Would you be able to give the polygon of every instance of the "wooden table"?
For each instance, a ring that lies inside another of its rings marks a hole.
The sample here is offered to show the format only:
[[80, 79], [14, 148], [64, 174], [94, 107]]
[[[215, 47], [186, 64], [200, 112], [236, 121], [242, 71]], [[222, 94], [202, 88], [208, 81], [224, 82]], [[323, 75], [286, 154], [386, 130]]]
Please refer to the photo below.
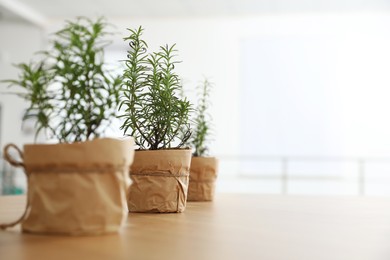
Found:
[[[390, 198], [338, 197], [316, 197], [265, 195], [218, 194], [215, 202], [189, 203], [185, 212], [180, 214], [129, 214], [127, 225], [119, 234], [114, 235], [78, 237], [50, 236], [23, 234], [16, 228], [6, 231], [0, 231], [0, 260], [35, 259], [58, 259], [85, 260], [94, 259], [98, 260], [133, 259], [139, 260], [148, 259], [191, 259], [202, 260], [215, 259], [314, 260], [390, 260]], [[0, 222], [12, 220], [19, 216], [23, 210], [25, 197], [0, 197]]]

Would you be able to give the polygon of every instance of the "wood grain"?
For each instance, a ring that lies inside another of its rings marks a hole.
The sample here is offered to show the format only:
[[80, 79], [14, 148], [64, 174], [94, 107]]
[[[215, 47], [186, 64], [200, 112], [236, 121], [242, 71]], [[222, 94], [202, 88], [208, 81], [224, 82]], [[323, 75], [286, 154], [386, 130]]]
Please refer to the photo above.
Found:
[[[189, 202], [185, 213], [159, 214], [147, 214], [133, 213], [129, 214], [127, 225], [119, 234], [100, 236], [78, 237], [50, 236], [27, 234], [20, 233], [18, 228], [0, 232], [0, 260], [51, 259], [110, 259], [188, 259], [192, 260], [215, 259], [314, 260], [390, 260], [390, 198], [277, 196], [232, 194], [217, 194], [215, 202]], [[0, 223], [13, 220], [23, 213], [25, 196], [5, 196], [0, 198]]]

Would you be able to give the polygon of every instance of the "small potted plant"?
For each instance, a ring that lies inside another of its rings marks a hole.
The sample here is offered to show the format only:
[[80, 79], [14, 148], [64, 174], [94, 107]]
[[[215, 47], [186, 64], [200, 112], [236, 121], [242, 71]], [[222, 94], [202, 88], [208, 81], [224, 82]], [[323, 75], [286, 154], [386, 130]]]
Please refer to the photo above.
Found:
[[[133, 158], [133, 139], [121, 140], [106, 138], [99, 138], [116, 113], [119, 95], [120, 78], [112, 76], [111, 72], [106, 69], [104, 59], [105, 37], [108, 33], [106, 29], [106, 24], [102, 18], [95, 21], [85, 18], [78, 18], [75, 22], [69, 21], [64, 28], [56, 33], [51, 42], [52, 50], [41, 53], [41, 59], [34, 63], [17, 65], [21, 73], [17, 80], [6, 80], [9, 84], [22, 88], [22, 92], [16, 93], [30, 103], [23, 119], [35, 118], [36, 122], [36, 135], [43, 131], [51, 139], [58, 140], [59, 144], [25, 144], [23, 152], [13, 144], [7, 145], [4, 150], [5, 159], [13, 165], [24, 167], [28, 180], [27, 204], [26, 211], [22, 218], [13, 224], [21, 222], [23, 231], [37, 233], [78, 235], [117, 232], [127, 218], [126, 192], [129, 182], [127, 170]], [[16, 149], [21, 157], [18, 161], [10, 155], [10, 149]], [[11, 225], [0, 225], [5, 228]]]
[[191, 109], [190, 103], [185, 99], [179, 97], [181, 87], [179, 78], [175, 71], [175, 65], [179, 62], [175, 59], [177, 51], [174, 46], [161, 46], [158, 52], [149, 53], [147, 44], [141, 37], [144, 29], [140, 26], [137, 30], [129, 29], [130, 35], [124, 40], [129, 41], [129, 48], [125, 62], [126, 67], [123, 74], [122, 97], [120, 105], [124, 112], [120, 117], [124, 120], [121, 127], [125, 135], [132, 135], [139, 149], [135, 151], [134, 162], [131, 167], [130, 172], [131, 183], [128, 195], [128, 207], [130, 212], [183, 212], [186, 206], [191, 150], [183, 147], [190, 136], [189, 116]]
[[215, 191], [215, 182], [217, 177], [218, 165], [218, 160], [214, 157], [207, 157], [209, 139], [211, 127], [211, 117], [207, 112], [210, 104], [209, 101], [209, 96], [212, 85], [206, 78], [198, 88], [199, 92], [199, 98], [194, 120], [193, 133], [190, 140], [190, 143], [194, 150], [190, 170], [190, 177], [188, 193], [188, 201], [209, 201], [213, 200]]

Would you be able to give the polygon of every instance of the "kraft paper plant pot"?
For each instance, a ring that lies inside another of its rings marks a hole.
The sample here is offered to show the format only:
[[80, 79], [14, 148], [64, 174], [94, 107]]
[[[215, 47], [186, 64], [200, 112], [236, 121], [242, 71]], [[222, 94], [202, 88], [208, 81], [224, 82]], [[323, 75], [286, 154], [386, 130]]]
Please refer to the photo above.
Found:
[[143, 150], [135, 151], [134, 162], [131, 167], [130, 172], [130, 177], [132, 181], [129, 189], [128, 198], [128, 207], [130, 212], [146, 212], [155, 213], [184, 212], [186, 205], [189, 176], [189, 171], [191, 159], [191, 149], [168, 149], [166, 150]]
[[[129, 184], [128, 169], [132, 162], [134, 153], [133, 142], [131, 138], [121, 140], [106, 138], [90, 141], [67, 144], [44, 144], [24, 145], [24, 153], [13, 144], [7, 145], [4, 149], [5, 159], [15, 166], [24, 167], [28, 182], [27, 203], [26, 210], [23, 216], [14, 223], [1, 225], [1, 229], [21, 223], [23, 232], [47, 234], [76, 235], [94, 235], [117, 232], [124, 224], [128, 216], [126, 195]], [[19, 152], [22, 161], [15, 161], [8, 151], [13, 148]]]
[[212, 201], [214, 198], [216, 178], [217, 178], [218, 164], [218, 160], [213, 157], [193, 157], [191, 161], [190, 172], [190, 176], [188, 194], [188, 201]]

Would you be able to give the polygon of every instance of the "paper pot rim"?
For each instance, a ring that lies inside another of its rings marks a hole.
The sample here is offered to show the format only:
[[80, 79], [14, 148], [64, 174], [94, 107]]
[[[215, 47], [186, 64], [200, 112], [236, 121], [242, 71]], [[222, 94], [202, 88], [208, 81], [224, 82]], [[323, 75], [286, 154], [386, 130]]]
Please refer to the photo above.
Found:
[[131, 141], [134, 146], [134, 139], [133, 137], [119, 138], [103, 137], [101, 138], [96, 138], [92, 140], [80, 141], [68, 143], [28, 143], [23, 145], [23, 148], [44, 147], [49, 147], [62, 146], [64, 147], [74, 145], [80, 145], [96, 143], [109, 141], [110, 142], [116, 142], [120, 143], [128, 141]]
[[44, 144], [24, 145], [23, 150], [23, 159], [26, 170], [41, 168], [41, 166], [49, 167], [77, 167], [86, 168], [101, 167], [105, 165], [126, 165], [132, 163], [134, 151], [134, 140], [131, 138], [122, 139], [104, 138], [100, 138], [89, 141], [70, 143], [48, 144]]
[[218, 158], [214, 156], [192, 156], [192, 159], [211, 159], [218, 160]]
[[186, 151], [190, 150], [191, 152], [191, 148], [166, 148], [162, 149], [152, 149], [154, 150], [150, 149], [135, 149], [136, 152], [150, 152], [167, 151]]

